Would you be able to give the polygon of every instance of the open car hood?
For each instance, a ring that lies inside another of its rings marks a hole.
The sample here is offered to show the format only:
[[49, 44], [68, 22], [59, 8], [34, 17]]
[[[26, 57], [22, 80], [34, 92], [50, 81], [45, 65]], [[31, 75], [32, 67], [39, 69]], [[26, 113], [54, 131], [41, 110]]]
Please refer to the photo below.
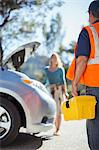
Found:
[[33, 42], [23, 45], [19, 47], [15, 50], [13, 51], [8, 55], [7, 56], [3, 61], [3, 66], [5, 66], [5, 65], [9, 68], [11, 69], [18, 70], [23, 63], [27, 61], [27, 60], [40, 45], [40, 43], [35, 41], [36, 42]]

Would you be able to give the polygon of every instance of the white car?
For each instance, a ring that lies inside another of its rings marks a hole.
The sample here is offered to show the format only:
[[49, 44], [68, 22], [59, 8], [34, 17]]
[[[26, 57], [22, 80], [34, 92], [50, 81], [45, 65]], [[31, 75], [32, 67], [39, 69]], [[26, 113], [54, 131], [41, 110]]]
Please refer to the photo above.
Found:
[[34, 42], [27, 44], [20, 47], [9, 55], [3, 60], [2, 65], [0, 68], [0, 142], [2, 146], [5, 146], [9, 144], [15, 139], [18, 134], [21, 127], [25, 128], [27, 134], [28, 133], [35, 133], [47, 131], [53, 127], [53, 123], [55, 112], [56, 107], [55, 106], [55, 102], [43, 84], [38, 81], [30, 79], [28, 76], [18, 71], [16, 71], [27, 59], [40, 44], [37, 42]]

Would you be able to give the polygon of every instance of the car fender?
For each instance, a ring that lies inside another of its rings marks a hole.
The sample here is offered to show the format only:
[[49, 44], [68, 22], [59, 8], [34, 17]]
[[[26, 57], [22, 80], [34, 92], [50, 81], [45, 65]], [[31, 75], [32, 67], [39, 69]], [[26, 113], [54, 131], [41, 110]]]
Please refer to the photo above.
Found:
[[31, 126], [32, 122], [30, 115], [30, 112], [28, 108], [22, 98], [23, 97], [21, 97], [15, 92], [5, 88], [0, 87], [0, 93], [8, 94], [8, 96], [10, 92], [10, 96], [11, 96], [17, 100], [18, 102], [22, 107], [25, 113], [26, 119], [26, 128], [30, 128], [28, 127]]

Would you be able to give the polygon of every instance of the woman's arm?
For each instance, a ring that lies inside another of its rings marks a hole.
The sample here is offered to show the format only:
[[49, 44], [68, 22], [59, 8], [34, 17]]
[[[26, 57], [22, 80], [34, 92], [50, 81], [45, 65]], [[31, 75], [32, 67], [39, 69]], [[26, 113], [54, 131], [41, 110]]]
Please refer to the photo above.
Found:
[[43, 85], [44, 83], [46, 87], [47, 85], [48, 87], [49, 83], [47, 74], [48, 66], [44, 68], [44, 78]]
[[65, 95], [67, 90], [65, 75], [65, 71], [64, 68], [61, 68], [61, 72], [62, 84], [63, 82], [62, 88]]

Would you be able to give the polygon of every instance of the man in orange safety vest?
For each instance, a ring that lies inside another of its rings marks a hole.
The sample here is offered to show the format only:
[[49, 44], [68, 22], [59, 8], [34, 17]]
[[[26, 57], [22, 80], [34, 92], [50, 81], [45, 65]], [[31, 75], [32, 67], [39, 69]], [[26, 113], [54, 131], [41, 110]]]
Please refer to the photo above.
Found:
[[89, 15], [89, 21], [90, 25], [83, 28], [79, 36], [75, 52], [75, 57], [69, 69], [68, 70], [67, 75], [66, 75], [68, 79], [72, 80], [72, 94], [73, 96], [77, 96], [78, 94], [78, 85], [81, 84], [82, 84], [86, 86], [86, 95], [93, 95], [95, 96], [97, 101], [96, 110], [96, 115], [95, 119], [91, 120], [87, 120], [87, 129], [88, 143], [91, 150], [99, 150], [99, 0], [95, 0], [90, 3], [88, 11]]

